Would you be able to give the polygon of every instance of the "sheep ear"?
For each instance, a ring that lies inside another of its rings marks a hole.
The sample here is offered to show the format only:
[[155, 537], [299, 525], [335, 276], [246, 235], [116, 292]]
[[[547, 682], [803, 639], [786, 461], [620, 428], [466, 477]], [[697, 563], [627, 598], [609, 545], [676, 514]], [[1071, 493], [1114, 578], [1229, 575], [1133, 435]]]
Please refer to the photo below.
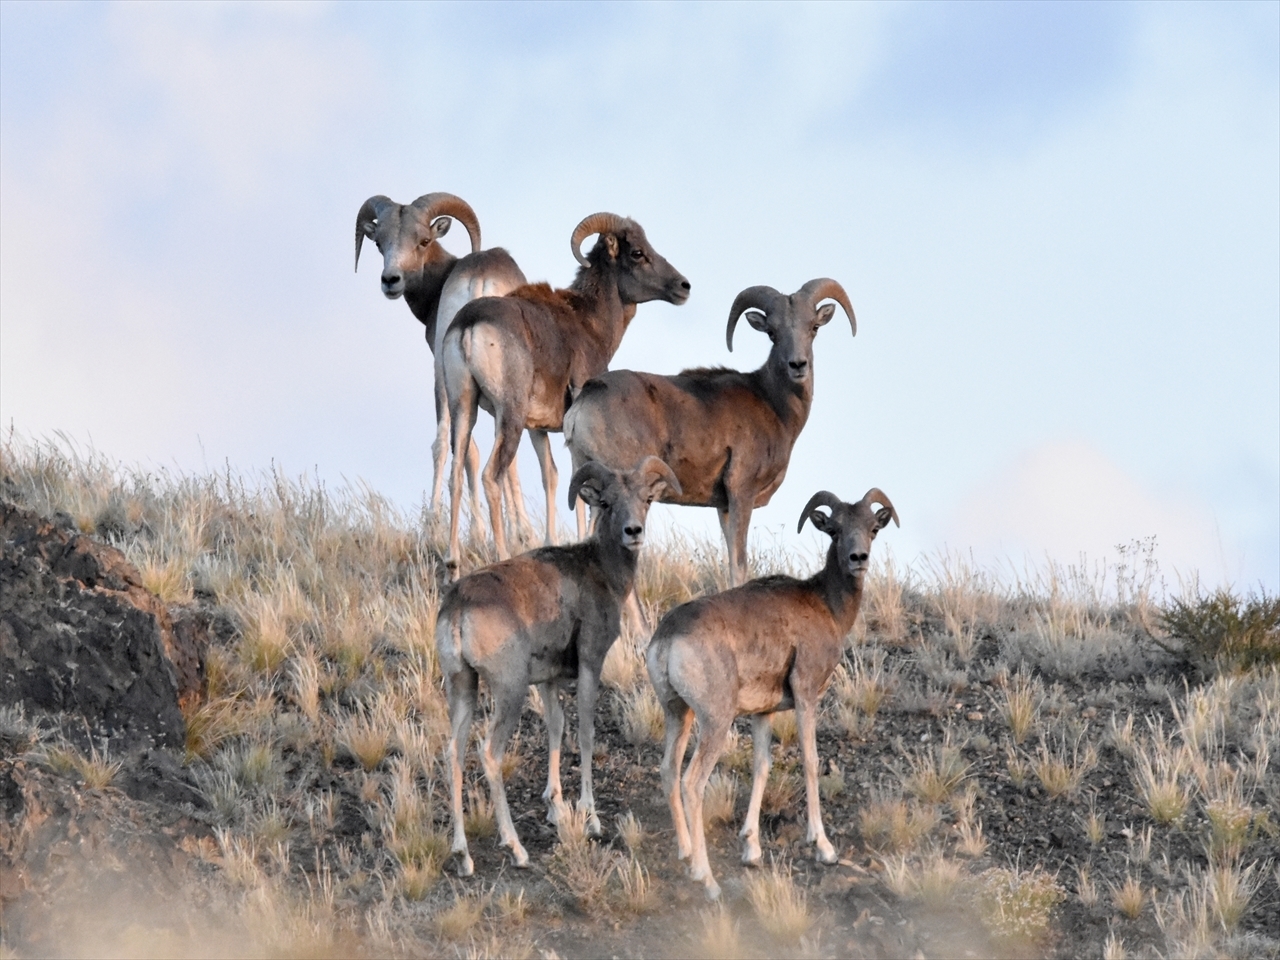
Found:
[[616, 260], [619, 252], [619, 244], [617, 238], [612, 234], [604, 234], [601, 238], [605, 244], [608, 255], [611, 260]]
[[832, 319], [835, 311], [835, 305], [831, 303], [827, 303], [818, 308], [815, 323], [820, 326], [824, 325]]
[[362, 225], [362, 230], [365, 235], [373, 239], [377, 229], [377, 225], [375, 221], [367, 220]]
[[815, 509], [808, 515], [814, 527], [820, 531], [829, 535], [833, 535], [833, 527], [831, 515], [822, 513]]
[[584, 503], [593, 508], [598, 509], [602, 506], [603, 502], [601, 495], [601, 491], [593, 481], [587, 481], [577, 490], [577, 495]]
[[878, 532], [887, 526], [894, 518], [893, 513], [890, 509], [883, 508], [875, 511], [875, 524], [874, 531]]
[[754, 310], [748, 310], [742, 315], [754, 329], [763, 332], [768, 332], [768, 319], [766, 314], [760, 311]]
[[453, 222], [452, 218], [448, 216], [443, 216], [432, 222], [433, 235], [437, 239], [447, 234]]

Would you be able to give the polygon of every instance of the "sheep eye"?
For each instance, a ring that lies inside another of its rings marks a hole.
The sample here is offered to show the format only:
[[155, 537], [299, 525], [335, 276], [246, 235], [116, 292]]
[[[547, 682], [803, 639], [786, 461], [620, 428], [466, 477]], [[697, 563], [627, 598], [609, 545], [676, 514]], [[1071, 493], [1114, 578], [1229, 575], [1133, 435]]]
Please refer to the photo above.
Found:
[[430, 238], [426, 238], [421, 240], [419, 244], [420, 247], [424, 248], [428, 246], [430, 242]]
[[638, 262], [644, 259], [645, 256], [643, 251], [637, 248], [632, 248], [630, 255], [633, 260]]

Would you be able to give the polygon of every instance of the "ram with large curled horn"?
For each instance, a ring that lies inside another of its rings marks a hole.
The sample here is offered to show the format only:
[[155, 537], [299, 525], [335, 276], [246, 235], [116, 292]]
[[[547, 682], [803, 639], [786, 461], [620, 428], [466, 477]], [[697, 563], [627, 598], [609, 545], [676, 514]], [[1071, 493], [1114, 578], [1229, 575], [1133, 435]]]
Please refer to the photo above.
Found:
[[592, 459], [612, 465], [630, 463], [645, 455], [663, 455], [677, 472], [683, 493], [668, 502], [716, 508], [727, 545], [731, 586], [744, 582], [747, 570], [746, 544], [752, 510], [768, 503], [784, 478], [794, 445], [807, 420], [813, 400], [813, 341], [819, 329], [830, 320], [839, 303], [856, 335], [856, 317], [844, 288], [833, 279], [816, 278], [788, 296], [769, 286], [749, 286], [734, 299], [725, 336], [731, 351], [734, 329], [740, 317], [772, 339], [772, 349], [763, 366], [752, 372], [700, 367], [672, 376], [614, 370], [588, 383], [565, 418], [565, 433], [575, 466]]
[[[497, 480], [513, 461], [522, 430], [529, 430], [541, 467], [546, 500], [547, 544], [556, 542], [556, 470], [546, 433], [562, 429], [565, 413], [587, 381], [605, 371], [640, 303], [659, 300], [682, 305], [689, 296], [690, 282], [653, 248], [638, 222], [611, 213], [597, 213], [583, 219], [571, 233], [571, 249], [581, 266], [569, 288], [554, 290], [546, 283], [524, 286], [503, 297], [477, 300], [462, 309], [445, 335], [440, 354], [452, 422], [454, 452], [466, 448], [480, 406], [495, 416], [495, 447], [482, 475], [495, 535], [495, 549], [499, 558], [510, 556], [498, 522], [502, 499]], [[452, 577], [459, 575], [459, 500], [462, 478], [456, 458], [451, 476], [450, 545], [446, 564]], [[588, 254], [581, 253], [582, 241], [594, 233], [599, 239]]]
[[[760, 862], [759, 814], [770, 765], [771, 714], [795, 709], [803, 762], [808, 820], [807, 842], [814, 843], [818, 861], [833, 865], [838, 857], [824, 830], [819, 807], [816, 720], [820, 701], [841, 658], [846, 637], [858, 615], [872, 540], [897, 514], [887, 496], [874, 487], [859, 501], [849, 504], [826, 490], [813, 495], [800, 515], [800, 527], [807, 520], [832, 539], [824, 567], [807, 580], [773, 575], [675, 608], [659, 623], [645, 654], [648, 672], [665, 716], [665, 749], [660, 774], [676, 828], [678, 858], [690, 860], [690, 877], [703, 883], [708, 898], [717, 899], [721, 891], [710, 870], [703, 826], [703, 796], [710, 776], [725, 748], [735, 718], [751, 716], [754, 754], [752, 787], [743, 829], [743, 863]], [[700, 731], [694, 754], [682, 776], [685, 755], [695, 717]]]
[[[355, 228], [355, 264], [357, 268], [364, 240], [370, 237], [382, 255], [381, 290], [389, 300], [403, 297], [415, 317], [424, 325], [428, 348], [438, 361], [443, 335], [461, 306], [478, 297], [503, 295], [524, 284], [527, 279], [505, 248], [481, 249], [481, 227], [472, 206], [458, 196], [444, 192], [430, 192], [408, 204], [400, 204], [381, 194], [369, 198], [359, 208]], [[433, 475], [431, 501], [432, 511], [440, 511], [449, 449], [450, 422], [441, 373], [434, 359], [437, 436], [433, 444]], [[532, 527], [525, 512], [518, 477], [514, 465], [503, 479], [514, 509], [507, 521], [515, 535], [532, 536]], [[458, 259], [439, 243], [455, 219], [463, 224], [470, 238], [471, 252]], [[474, 515], [478, 516], [479, 454], [473, 442], [465, 459]]]

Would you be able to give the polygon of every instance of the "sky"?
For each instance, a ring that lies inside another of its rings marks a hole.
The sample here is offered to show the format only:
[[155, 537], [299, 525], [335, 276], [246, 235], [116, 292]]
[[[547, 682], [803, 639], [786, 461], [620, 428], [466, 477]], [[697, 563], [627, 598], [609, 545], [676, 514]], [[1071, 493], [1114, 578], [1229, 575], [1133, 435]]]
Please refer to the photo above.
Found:
[[[421, 328], [403, 303], [380, 295], [376, 250], [352, 273], [354, 215], [367, 196], [455, 192], [475, 207], [487, 244], [509, 248], [528, 277], [566, 286], [576, 269], [566, 241], [578, 220], [600, 209], [633, 216], [693, 287], [687, 305], [643, 304], [611, 366], [666, 373], [697, 365], [759, 366], [768, 339], [740, 324], [732, 355], [723, 342], [728, 308], [739, 289], [765, 283], [789, 293], [816, 276], [837, 278], [858, 312], [857, 338], [839, 316], [815, 340], [815, 401], [780, 491], [753, 518], [754, 543], [816, 552], [819, 534], [794, 532], [801, 506], [820, 488], [852, 500], [874, 485], [892, 497], [903, 522], [881, 540], [905, 564], [951, 550], [985, 565], [1115, 560], [1118, 546], [1152, 536], [1167, 581], [1280, 590], [1280, 4], [963, 3], [939, 4], [34, 4], [0, 3], [0, 421], [26, 437], [65, 436], [127, 463], [184, 470], [276, 468], [333, 482], [362, 480], [414, 511], [431, 482], [432, 369]], [[662, 506], [650, 521], [659, 530], [719, 537], [713, 510]], [[531, 507], [541, 502], [536, 465], [526, 439], [519, 464]], [[570, 457], [556, 438], [563, 501]], [[444, 242], [463, 253], [464, 230]]]

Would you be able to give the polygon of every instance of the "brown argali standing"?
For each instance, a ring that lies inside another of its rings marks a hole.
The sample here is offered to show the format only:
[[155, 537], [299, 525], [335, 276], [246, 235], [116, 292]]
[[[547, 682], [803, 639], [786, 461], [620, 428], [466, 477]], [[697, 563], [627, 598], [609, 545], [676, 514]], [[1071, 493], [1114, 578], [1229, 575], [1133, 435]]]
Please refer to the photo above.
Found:
[[[774, 575], [676, 607], [662, 619], [646, 652], [647, 670], [665, 714], [665, 748], [661, 772], [677, 835], [678, 857], [690, 860], [690, 877], [703, 882], [709, 900], [721, 894], [709, 867], [703, 823], [703, 799], [707, 782], [724, 748], [735, 717], [751, 716], [754, 753], [752, 792], [741, 835], [745, 840], [742, 861], [751, 865], [760, 861], [759, 818], [761, 801], [770, 766], [771, 714], [795, 708], [803, 759], [808, 813], [807, 841], [815, 843], [818, 861], [831, 864], [837, 856], [823, 829], [819, 805], [816, 713], [859, 610], [872, 539], [897, 514], [886, 495], [874, 488], [852, 505], [823, 490], [813, 496], [801, 514], [798, 531], [807, 519], [833, 539], [823, 569], [807, 580]], [[681, 769], [695, 716], [699, 731], [698, 744], [682, 779]]]
[[[449, 413], [438, 363], [440, 344], [451, 320], [466, 302], [484, 296], [501, 296], [526, 283], [525, 276], [505, 248], [481, 249], [481, 231], [474, 210], [461, 197], [438, 191], [421, 196], [411, 204], [401, 205], [380, 194], [367, 199], [358, 212], [355, 231], [355, 261], [357, 270], [364, 237], [371, 238], [384, 258], [380, 287], [388, 299], [402, 298], [425, 328], [426, 342], [434, 358], [437, 432], [432, 448], [433, 466], [431, 509], [439, 513], [449, 447]], [[517, 472], [513, 466], [504, 479], [513, 508], [512, 524], [522, 533], [533, 531], [526, 514]], [[438, 240], [446, 234], [455, 218], [466, 227], [471, 243], [471, 253], [459, 259], [447, 251]], [[478, 515], [479, 454], [474, 442], [469, 445], [466, 464], [474, 514]]]
[[481, 747], [481, 757], [495, 811], [501, 844], [510, 848], [516, 867], [528, 866], [528, 856], [515, 831], [506, 800], [501, 768], [504, 751], [519, 719], [529, 685], [539, 685], [549, 737], [549, 768], [546, 792], [549, 819], [556, 820], [562, 799], [559, 765], [564, 723], [559, 687], [576, 680], [581, 771], [579, 810], [585, 812], [588, 833], [599, 836], [600, 824], [594, 808], [592, 773], [595, 704], [604, 660], [620, 629], [620, 605], [632, 589], [649, 506], [665, 488], [679, 489], [678, 481], [665, 463], [650, 456], [631, 471], [618, 473], [592, 462], [575, 471], [568, 490], [571, 509], [579, 495], [597, 511], [599, 519], [591, 539], [571, 545], [544, 547], [477, 571], [449, 586], [441, 600], [436, 629], [436, 644], [450, 712], [451, 734], [446, 750], [450, 778], [453, 827], [452, 852], [461, 854], [460, 874], [467, 876], [474, 871], [463, 826], [462, 762], [482, 676], [490, 691], [493, 703], [488, 734]]
[[767, 334], [774, 344], [764, 365], [751, 373], [722, 368], [699, 368], [668, 376], [622, 370], [607, 372], [589, 382], [566, 415], [564, 433], [575, 465], [592, 460], [608, 464], [634, 463], [643, 455], [660, 456], [673, 467], [684, 492], [664, 498], [667, 503], [716, 507], [728, 550], [730, 585], [740, 584], [747, 578], [747, 538], [753, 509], [767, 504], [785, 477], [791, 451], [809, 416], [813, 395], [813, 341], [820, 327], [832, 319], [834, 304], [820, 302], [831, 298], [841, 305], [856, 335], [856, 319], [845, 290], [834, 279], [812, 279], [789, 297], [768, 286], [753, 286], [739, 293], [730, 311], [726, 336], [730, 351], [736, 322], [744, 314], [752, 327]]
[[[640, 303], [659, 299], [680, 305], [689, 298], [690, 282], [653, 249], [638, 222], [609, 213], [597, 213], [582, 220], [571, 234], [571, 249], [581, 265], [570, 288], [555, 290], [545, 283], [523, 286], [504, 297], [480, 299], [464, 306], [445, 335], [441, 356], [452, 423], [454, 456], [469, 444], [478, 406], [490, 411], [495, 417], [495, 445], [482, 475], [499, 558], [510, 556], [499, 523], [501, 494], [496, 480], [514, 459], [521, 431], [528, 429], [539, 458], [546, 497], [547, 544], [555, 543], [555, 493], [557, 472], [545, 431], [561, 431], [566, 411], [588, 380], [605, 371]], [[447, 564], [452, 576], [459, 574], [459, 503], [462, 483], [461, 460], [456, 459], [451, 478], [450, 544]], [[600, 237], [588, 257], [580, 252], [581, 241], [596, 233]]]

